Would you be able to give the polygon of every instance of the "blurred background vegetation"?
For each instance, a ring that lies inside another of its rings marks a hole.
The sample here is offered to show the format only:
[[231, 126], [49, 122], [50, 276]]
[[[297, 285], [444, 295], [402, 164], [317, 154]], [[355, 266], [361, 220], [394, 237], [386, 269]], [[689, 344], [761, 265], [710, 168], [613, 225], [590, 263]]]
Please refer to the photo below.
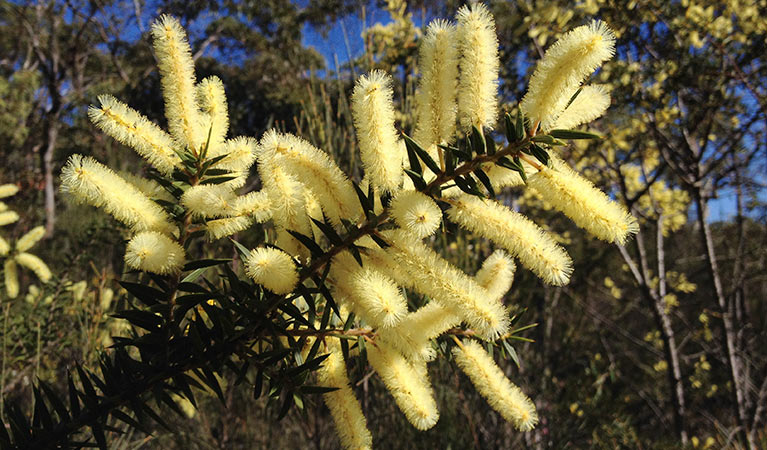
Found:
[[[516, 348], [520, 362], [501, 361], [509, 377], [534, 399], [542, 421], [533, 432], [519, 434], [491, 410], [449, 361], [430, 365], [442, 415], [436, 428], [419, 433], [408, 424], [370, 369], [360, 365], [350, 373], [378, 448], [767, 448], [767, 260], [767, 63], [765, 56], [767, 1], [555, 0], [489, 1], [496, 18], [502, 60], [501, 101], [505, 111], [514, 112], [534, 63], [557, 36], [596, 17], [606, 21], [618, 35], [618, 55], [593, 77], [610, 88], [613, 102], [605, 117], [593, 126], [606, 139], [565, 148], [560, 155], [634, 212], [641, 222], [641, 232], [623, 248], [595, 241], [525, 190], [503, 192], [504, 199], [556, 234], [574, 258], [575, 272], [569, 287], [549, 288], [521, 268], [505, 302], [523, 312], [523, 323], [537, 323]], [[22, 270], [22, 295], [10, 300], [2, 288], [2, 399], [31, 397], [31, 384], [38, 377], [65, 385], [66, 371], [77, 362], [90, 365], [126, 325], [109, 316], [127, 297], [115, 281], [122, 277], [123, 229], [91, 208], [68, 204], [59, 197], [57, 175], [65, 159], [75, 152], [94, 156], [111, 167], [136, 174], [140, 169], [138, 157], [120, 149], [87, 121], [86, 109], [101, 93], [111, 93], [164, 126], [159, 81], [146, 29], [161, 12], [177, 16], [189, 32], [199, 77], [219, 75], [227, 88], [232, 134], [258, 137], [271, 126], [295, 132], [337, 157], [342, 168], [359, 178], [359, 166], [347, 96], [356, 76], [377, 67], [395, 75], [399, 128], [410, 133], [420, 29], [433, 17], [450, 17], [462, 2], [314, 0], [146, 1], [0, 0], [0, 183], [15, 183], [22, 191], [6, 201], [22, 218], [1, 231], [6, 240], [17, 238], [36, 225], [45, 224], [48, 237], [34, 248], [55, 273], [46, 285]], [[336, 448], [338, 443], [328, 414], [319, 397], [275, 423], [276, 412], [245, 389], [230, 387], [225, 390], [225, 408], [213, 395], [187, 411], [188, 420], [172, 419], [173, 432], [160, 428], [151, 436], [131, 432], [112, 441], [115, 448], [170, 448], [183, 449]], [[490, 253], [488, 245], [456, 229], [448, 241], [436, 243], [447, 257], [470, 269]], [[216, 255], [233, 255], [233, 249], [223, 244]]]

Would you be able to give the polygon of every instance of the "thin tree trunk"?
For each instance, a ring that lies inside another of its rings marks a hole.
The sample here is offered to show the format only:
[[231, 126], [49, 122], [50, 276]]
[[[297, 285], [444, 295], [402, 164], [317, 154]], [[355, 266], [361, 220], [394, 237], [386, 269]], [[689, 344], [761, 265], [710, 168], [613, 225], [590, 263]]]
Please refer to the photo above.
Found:
[[757, 430], [760, 424], [764, 421], [765, 413], [767, 410], [767, 375], [762, 381], [762, 382], [756, 401], [756, 408], [751, 425], [751, 439], [756, 443], [757, 434]]
[[45, 185], [45, 207], [46, 221], [45, 225], [46, 233], [46, 237], [52, 237], [54, 229], [56, 217], [55, 206], [55, 195], [53, 171], [53, 166], [54, 154], [58, 136], [59, 128], [59, 115], [56, 111], [49, 119], [46, 149], [43, 158]]
[[[672, 414], [676, 433], [682, 443], [687, 443], [688, 439], [685, 420], [686, 412], [686, 403], [679, 359], [675, 336], [670, 317], [666, 311], [665, 298], [666, 293], [665, 270], [665, 254], [663, 245], [662, 226], [662, 219], [659, 219], [657, 224], [658, 232], [657, 250], [659, 278], [658, 288], [661, 292], [656, 292], [649, 284], [649, 270], [643, 236], [641, 230], [635, 237], [635, 244], [639, 258], [640, 267], [638, 271], [634, 266], [634, 275], [646, 300], [650, 305], [657, 325], [660, 329], [664, 350], [664, 358], [667, 365], [667, 375], [672, 404]], [[624, 259], [629, 255], [624, 254]]]
[[736, 341], [736, 333], [732, 313], [724, 294], [710, 226], [708, 222], [708, 204], [700, 187], [693, 190], [694, 199], [696, 203], [697, 219], [700, 230], [700, 237], [705, 250], [705, 257], [724, 328], [723, 345], [732, 384], [732, 394], [739, 436], [750, 449], [755, 449], [756, 445], [749, 430], [746, 408], [746, 404], [742, 371]]
[[667, 372], [669, 385], [672, 392], [675, 428], [682, 443], [686, 445], [688, 441], [688, 435], [686, 425], [686, 406], [683, 381], [675, 335], [669, 315], [666, 310], [666, 303], [667, 285], [665, 275], [665, 257], [663, 227], [663, 216], [660, 215], [657, 222], [657, 236], [656, 240], [659, 284], [658, 296], [654, 300], [656, 320], [660, 321], [664, 344], [664, 352], [669, 366]]

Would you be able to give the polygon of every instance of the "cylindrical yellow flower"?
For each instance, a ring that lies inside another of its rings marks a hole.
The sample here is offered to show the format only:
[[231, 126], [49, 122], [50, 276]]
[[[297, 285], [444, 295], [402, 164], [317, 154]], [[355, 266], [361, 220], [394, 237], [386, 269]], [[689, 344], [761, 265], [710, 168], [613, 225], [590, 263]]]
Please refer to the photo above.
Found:
[[[307, 212], [306, 197], [306, 186], [295, 177], [288, 173], [267, 151], [259, 150], [257, 154], [258, 158], [258, 170], [265, 191], [268, 195], [272, 208], [272, 218], [278, 232], [278, 237], [276, 245], [293, 255], [308, 256], [307, 249], [286, 231], [292, 230], [307, 236], [312, 236], [312, 226]], [[259, 147], [278, 145], [277, 133], [267, 133], [262, 140]]]
[[497, 95], [498, 73], [499, 69], [498, 46], [494, 19], [483, 3], [475, 3], [460, 8], [456, 15], [460, 50], [460, 73], [458, 91], [458, 119], [465, 130], [470, 130], [473, 125], [480, 129], [493, 127], [498, 116]]
[[9, 243], [5, 239], [0, 236], [0, 256], [4, 256], [9, 254], [11, 247]]
[[518, 387], [511, 383], [491, 357], [482, 347], [479, 343], [473, 340], [464, 340], [462, 346], [453, 348], [452, 352], [459, 367], [471, 380], [481, 395], [487, 400], [491, 407], [501, 414], [505, 420], [510, 421], [519, 431], [528, 431], [534, 428], [538, 421], [537, 412], [533, 403]]
[[209, 240], [214, 241], [247, 229], [253, 224], [253, 218], [249, 216], [237, 216], [233, 217], [229, 217], [207, 221], [205, 225]]
[[424, 238], [434, 233], [440, 225], [442, 217], [442, 212], [438, 206], [431, 198], [420, 192], [412, 190], [408, 191], [402, 190], [393, 199], [390, 206], [390, 215], [398, 226], [411, 232], [419, 238]]
[[19, 216], [16, 212], [11, 210], [0, 212], [0, 226], [4, 226], [13, 223], [17, 222], [19, 220]]
[[230, 187], [223, 184], [216, 185], [199, 185], [193, 186], [185, 191], [181, 198], [181, 203], [193, 216], [202, 218], [225, 217], [233, 215], [233, 207], [236, 200], [236, 196], [234, 192]]
[[161, 185], [157, 181], [139, 176], [129, 172], [121, 171], [117, 174], [137, 189], [147, 197], [151, 199], [157, 199], [175, 203], [177, 199], [172, 195]]
[[154, 230], [170, 234], [174, 231], [175, 227], [171, 225], [167, 213], [156, 203], [150, 200], [134, 186], [121, 178], [107, 167], [90, 157], [84, 157], [80, 155], [72, 155], [61, 171], [61, 190], [72, 195], [78, 200], [89, 204], [98, 208], [102, 208], [116, 219], [137, 231]]
[[492, 298], [501, 299], [511, 287], [516, 267], [511, 257], [502, 250], [497, 250], [492, 254], [483, 262], [482, 266], [475, 276], [475, 279], [478, 284], [486, 289]]
[[0, 198], [4, 198], [12, 196], [16, 194], [19, 190], [18, 186], [14, 184], [2, 184], [4, 185], [0, 185]]
[[306, 186], [294, 176], [289, 173], [281, 164], [273, 158], [273, 154], [268, 149], [281, 145], [282, 139], [277, 133], [266, 133], [262, 139], [257, 150], [259, 176], [273, 206], [273, 219], [276, 225], [284, 229], [297, 231], [310, 237], [312, 232], [306, 209], [306, 197], [304, 193]]
[[479, 334], [490, 339], [495, 338], [507, 331], [509, 320], [507, 312], [503, 305], [497, 300], [492, 299], [486, 291], [462, 271], [451, 264], [409, 233], [399, 230], [383, 232], [391, 246], [386, 250], [391, 256], [412, 279], [414, 289], [420, 293], [456, 312]]
[[374, 268], [390, 277], [399, 286], [406, 289], [414, 289], [414, 283], [413, 279], [404, 267], [400, 266], [396, 259], [391, 256], [388, 252], [382, 249], [371, 238], [368, 242], [364, 242], [361, 238], [359, 246], [363, 248], [363, 264]]
[[605, 87], [601, 85], [591, 85], [582, 87], [581, 91], [575, 99], [551, 124], [547, 124], [543, 131], [548, 131], [548, 126], [552, 129], [572, 129], [582, 124], [588, 123], [602, 116], [610, 104], [610, 96]]
[[32, 254], [23, 252], [16, 254], [15, 259], [18, 264], [29, 269], [44, 283], [50, 280], [53, 275], [47, 265], [38, 257]]
[[180, 160], [179, 156], [174, 152], [175, 143], [171, 137], [155, 124], [139, 113], [110, 95], [102, 95], [97, 98], [101, 106], [89, 106], [88, 113], [90, 119], [99, 129], [119, 142], [132, 148], [155, 168], [166, 175], [171, 173]]
[[227, 134], [229, 126], [228, 117], [228, 110], [223, 82], [217, 76], [212, 76], [202, 80], [196, 87], [197, 100], [200, 108], [205, 114], [203, 116], [205, 119], [203, 129], [206, 135], [210, 134], [208, 146], [208, 155], [216, 154], [215, 150], [222, 146]]
[[590, 24], [573, 29], [553, 44], [538, 63], [529, 84], [529, 88], [520, 105], [522, 111], [533, 123], [540, 122], [543, 129], [550, 129], [552, 124], [562, 112], [570, 99], [584, 79], [614, 54], [615, 36], [604, 22], [595, 21]]
[[7, 294], [9, 298], [16, 298], [19, 293], [19, 284], [18, 277], [16, 261], [10, 258], [5, 261], [4, 266], [4, 275], [6, 290]]
[[388, 277], [380, 272], [369, 267], [363, 267], [353, 271], [348, 278], [348, 290], [353, 296], [352, 300], [355, 304], [355, 311], [359, 310], [361, 316], [374, 327], [390, 328], [396, 326], [401, 319], [407, 312], [407, 301], [397, 285]]
[[224, 141], [220, 147], [212, 148], [208, 158], [216, 157], [222, 155], [228, 155], [214, 165], [214, 167], [229, 170], [235, 173], [245, 175], [256, 160], [256, 150], [258, 143], [254, 138], [240, 136], [235, 138]]
[[126, 264], [131, 268], [163, 275], [175, 273], [181, 270], [185, 260], [185, 253], [183, 248], [179, 244], [163, 234], [152, 231], [137, 233], [128, 243], [126, 248], [125, 259]]
[[363, 260], [363, 266], [359, 265], [349, 251], [342, 251], [333, 257], [329, 275], [332, 285], [333, 295], [341, 306], [352, 311], [367, 324], [375, 328], [382, 330], [392, 329], [407, 312], [407, 301], [396, 282], [390, 278], [387, 272], [381, 270], [367, 256]]
[[350, 450], [372, 449], [372, 437], [367, 427], [366, 421], [359, 404], [350, 386], [342, 351], [337, 339], [329, 338], [327, 342], [329, 356], [317, 371], [317, 379], [320, 386], [337, 388], [337, 390], [323, 394], [323, 398], [331, 413], [336, 430], [343, 447]]
[[176, 229], [170, 224], [168, 215], [159, 205], [152, 201], [139, 191], [136, 187], [122, 179], [111, 170], [90, 157], [85, 157], [76, 154], [71, 156], [62, 170], [62, 191], [72, 194], [77, 200], [102, 208], [116, 219], [137, 231], [154, 230], [170, 234]]
[[572, 262], [565, 250], [556, 243], [553, 238], [524, 216], [493, 200], [486, 200], [465, 194], [451, 200], [453, 206], [448, 211], [448, 216], [451, 220], [464, 228], [490, 240], [501, 246], [518, 258], [523, 265], [549, 284], [560, 286], [566, 284], [572, 271]]
[[184, 30], [176, 19], [163, 14], [152, 26], [155, 52], [161, 77], [163, 96], [165, 100], [165, 112], [168, 122], [168, 129], [175, 139], [184, 146], [197, 151], [201, 150], [207, 138], [207, 131], [204, 127], [200, 112], [196, 101], [194, 64], [190, 48]]
[[272, 204], [266, 191], [253, 191], [247, 194], [235, 198], [233, 204], [233, 211], [235, 215], [245, 215], [252, 216], [256, 222], [262, 223], [268, 221], [272, 216]]
[[389, 330], [383, 330], [379, 332], [385, 341], [392, 345], [409, 359], [430, 361], [434, 359], [436, 355], [430, 341], [438, 337], [448, 330], [461, 325], [461, 318], [452, 310], [435, 301], [431, 301], [417, 310], [404, 316], [396, 328]]
[[107, 311], [111, 304], [114, 297], [114, 291], [110, 288], [106, 288], [100, 291], [100, 296], [99, 305], [102, 311]]
[[299, 279], [295, 263], [288, 253], [272, 248], [259, 248], [251, 251], [246, 263], [246, 274], [257, 283], [276, 294], [281, 295], [290, 293], [295, 287]]
[[560, 160], [553, 159], [553, 169], [545, 167], [539, 172], [529, 177], [529, 185], [534, 189], [549, 203], [569, 217], [579, 226], [598, 238], [610, 242], [624, 244], [629, 236], [636, 233], [639, 229], [636, 219], [621, 205], [611, 200], [590, 182], [576, 173]]
[[377, 341], [366, 346], [368, 359], [394, 398], [398, 406], [413, 426], [420, 430], [426, 430], [434, 426], [438, 420], [439, 414], [431, 385], [429, 381], [425, 362], [409, 362], [405, 357], [383, 341]]
[[315, 239], [320, 240], [323, 234], [320, 228], [316, 225], [315, 220], [320, 222], [324, 221], [323, 209], [313, 191], [307, 187], [304, 193], [307, 215], [312, 222], [311, 225], [312, 232]]
[[394, 127], [394, 111], [392, 99], [391, 77], [383, 71], [376, 70], [359, 78], [352, 93], [352, 110], [360, 151], [361, 160], [365, 170], [365, 175], [374, 186], [384, 192], [394, 192], [400, 188], [403, 174], [401, 165], [403, 160], [402, 149], [397, 140], [397, 133]]
[[307, 188], [313, 192], [324, 213], [334, 225], [341, 225], [341, 218], [353, 220], [362, 212], [352, 184], [333, 160], [323, 151], [315, 147], [308, 142], [293, 135], [279, 133], [271, 129], [262, 139], [257, 151], [259, 155], [260, 160], [269, 159], [271, 163], [282, 167], [293, 176], [303, 181]]
[[416, 126], [413, 137], [424, 149], [431, 149], [434, 145], [446, 143], [451, 140], [455, 133], [456, 123], [456, 93], [458, 70], [458, 54], [456, 26], [444, 20], [437, 19], [430, 23], [420, 45], [419, 52], [419, 68], [422, 75], [415, 98], [416, 108], [415, 114], [416, 120]]

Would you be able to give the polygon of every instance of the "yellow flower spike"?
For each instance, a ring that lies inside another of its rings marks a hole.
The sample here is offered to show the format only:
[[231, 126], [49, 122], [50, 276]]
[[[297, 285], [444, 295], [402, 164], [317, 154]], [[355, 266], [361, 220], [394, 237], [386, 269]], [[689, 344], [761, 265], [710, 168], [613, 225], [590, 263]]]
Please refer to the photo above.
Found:
[[232, 171], [238, 173], [247, 174], [247, 172], [256, 160], [256, 149], [258, 144], [256, 140], [250, 137], [238, 137], [224, 141], [220, 147], [212, 148], [209, 154], [209, 158], [225, 155], [227, 156], [215, 164], [215, 168], [220, 168]]
[[537, 412], [533, 403], [518, 387], [511, 383], [491, 357], [482, 347], [479, 343], [473, 340], [464, 340], [461, 346], [453, 348], [452, 352], [459, 367], [470, 379], [481, 395], [487, 400], [491, 407], [502, 415], [504, 419], [511, 423], [520, 431], [528, 431], [534, 428], [538, 421]]
[[4, 256], [8, 255], [11, 249], [11, 247], [9, 243], [4, 238], [0, 237], [0, 256]]
[[6, 287], [6, 291], [9, 298], [16, 298], [19, 293], [19, 283], [18, 279], [17, 266], [15, 260], [10, 258], [5, 261], [4, 266], [4, 278]]
[[361, 407], [350, 386], [343, 355], [338, 339], [327, 338], [328, 357], [316, 372], [319, 386], [337, 388], [337, 390], [323, 394], [323, 398], [329, 410], [342, 445], [345, 449], [354, 450], [372, 449], [372, 437], [367, 427], [366, 420], [362, 412]]
[[247, 275], [257, 283], [276, 294], [281, 295], [290, 293], [295, 287], [298, 281], [298, 276], [295, 263], [290, 255], [280, 250], [272, 248], [258, 248], [251, 251], [250, 255], [245, 262]]
[[365, 247], [365, 252], [363, 262], [365, 264], [371, 265], [378, 270], [388, 275], [400, 286], [411, 290], [414, 286], [414, 282], [405, 269], [403, 269], [391, 255], [382, 249], [377, 244], [373, 243], [370, 246], [360, 245]]
[[12, 196], [18, 193], [19, 189], [17, 185], [13, 184], [2, 184], [4, 185], [0, 185], [0, 198], [4, 198]]
[[233, 213], [238, 216], [245, 215], [252, 216], [256, 222], [261, 223], [268, 221], [272, 216], [272, 204], [266, 191], [253, 191], [245, 195], [236, 197], [233, 202]]
[[206, 229], [208, 237], [210, 241], [217, 240], [234, 234], [238, 232], [243, 231], [250, 227], [254, 221], [253, 217], [245, 216], [236, 216], [206, 221]]
[[391, 77], [383, 71], [375, 70], [362, 76], [358, 79], [351, 96], [353, 117], [360, 149], [360, 155], [365, 171], [365, 177], [378, 189], [384, 192], [393, 192], [398, 191], [402, 183], [403, 173], [401, 165], [403, 160], [403, 148], [398, 142], [398, 137], [394, 125], [394, 111], [392, 99]]
[[[272, 150], [283, 143], [282, 136], [275, 132], [267, 132], [262, 139], [257, 150], [259, 175], [273, 207], [273, 222], [282, 230], [293, 230], [308, 236], [312, 234], [311, 224], [306, 209], [305, 185], [287, 171], [275, 158]], [[289, 234], [283, 232], [283, 239], [288, 241], [295, 240]], [[296, 243], [293, 247], [300, 248], [301, 246]]]
[[458, 119], [464, 130], [470, 130], [473, 125], [481, 130], [485, 128], [493, 128], [498, 116], [497, 95], [499, 63], [498, 54], [498, 44], [494, 20], [484, 4], [475, 3], [469, 6], [464, 6], [459, 9], [456, 15], [460, 50], [460, 75], [458, 89]]
[[16, 254], [14, 260], [21, 266], [25, 267], [33, 272], [41, 282], [47, 282], [52, 278], [52, 273], [46, 264], [38, 257], [32, 254], [24, 252]]
[[390, 215], [398, 226], [411, 232], [419, 238], [424, 238], [433, 234], [438, 228], [441, 222], [442, 216], [442, 212], [435, 202], [429, 197], [422, 193], [417, 191], [403, 191], [396, 194], [392, 200], [390, 207]]
[[375, 328], [391, 328], [397, 325], [401, 319], [407, 312], [407, 301], [397, 285], [387, 276], [376, 270], [366, 267], [354, 271], [349, 278], [348, 287], [353, 296], [353, 300], [356, 306], [355, 310], [360, 310], [361, 316]]
[[322, 232], [314, 221], [324, 222], [324, 217], [322, 207], [319, 202], [313, 191], [307, 188], [304, 192], [307, 216], [308, 216], [311, 222], [312, 235], [318, 239], [322, 236]]
[[417, 310], [404, 316], [397, 326], [391, 330], [380, 330], [379, 332], [382, 338], [393, 346], [409, 359], [431, 361], [437, 356], [430, 342], [448, 330], [461, 325], [461, 318], [453, 311], [435, 301], [431, 301]]
[[483, 262], [482, 266], [475, 276], [476, 282], [487, 290], [491, 297], [495, 299], [501, 299], [508, 291], [512, 285], [516, 266], [510, 256], [502, 250], [497, 250]]
[[368, 359], [372, 366], [394, 398], [399, 408], [414, 427], [420, 430], [427, 430], [434, 426], [440, 417], [434, 397], [434, 393], [428, 378], [425, 362], [411, 362], [389, 345], [382, 341], [376, 341], [366, 346]]
[[114, 291], [110, 288], [106, 288], [100, 292], [100, 297], [99, 304], [102, 311], [107, 311], [111, 304], [114, 297]]
[[352, 311], [367, 324], [381, 330], [392, 329], [407, 312], [407, 301], [396, 283], [384, 272], [380, 270], [365, 257], [361, 268], [349, 251], [342, 251], [333, 257], [330, 272], [333, 294], [342, 306]]
[[62, 191], [70, 194], [77, 200], [103, 209], [119, 221], [129, 226], [136, 231], [154, 230], [170, 234], [176, 229], [169, 221], [168, 215], [161, 207], [141, 193], [137, 188], [120, 177], [111, 170], [90, 157], [75, 154], [71, 156], [62, 170]]
[[[279, 229], [296, 231], [307, 236], [312, 236], [312, 230], [306, 206], [305, 186], [280, 168], [275, 167], [272, 171], [273, 178], [269, 180], [263, 180], [265, 189], [273, 206], [273, 220]], [[302, 247], [287, 233], [283, 233], [284, 239], [294, 243], [292, 253]]]
[[610, 105], [610, 96], [606, 88], [601, 85], [592, 85], [590, 86], [584, 86], [581, 91], [575, 99], [557, 118], [554, 122], [547, 124], [543, 131], [550, 129], [572, 129], [582, 124], [588, 123], [602, 116]]
[[16, 212], [11, 210], [0, 212], [0, 226], [8, 225], [16, 222], [19, 220], [19, 216]]
[[72, 294], [73, 299], [76, 301], [80, 301], [84, 298], [88, 285], [87, 281], [82, 280], [68, 287]]
[[263, 191], [254, 191], [242, 196], [234, 196], [229, 200], [230, 206], [226, 213], [227, 217], [206, 221], [205, 226], [210, 241], [217, 240], [247, 229], [255, 222], [262, 223], [267, 221], [272, 218], [272, 205], [267, 193]]
[[206, 134], [210, 133], [210, 137], [208, 145], [208, 154], [213, 155], [223, 144], [227, 134], [229, 126], [228, 109], [223, 82], [217, 76], [212, 76], [202, 80], [196, 87], [196, 92], [197, 102], [203, 114], [205, 125], [203, 128]]
[[513, 256], [517, 257], [523, 265], [549, 284], [559, 286], [566, 284], [572, 271], [572, 262], [566, 251], [555, 242], [553, 238], [524, 216], [493, 200], [486, 200], [465, 194], [451, 200], [453, 205], [447, 212], [450, 219], [464, 228], [490, 240], [506, 249]]
[[451, 140], [455, 133], [456, 123], [456, 93], [458, 70], [458, 49], [456, 43], [456, 26], [444, 20], [433, 20], [428, 26], [426, 33], [421, 42], [419, 50], [419, 70], [422, 75], [415, 98], [416, 110], [415, 109], [416, 125], [413, 137], [423, 148], [428, 149], [434, 145], [446, 143]]
[[509, 187], [523, 186], [525, 183], [517, 171], [508, 169], [495, 164], [488, 164], [483, 165], [483, 169], [486, 173], [494, 189], [498, 190]]
[[549, 202], [556, 209], [562, 212], [570, 218], [579, 226], [598, 238], [610, 242], [621, 244], [625, 243], [629, 236], [636, 233], [639, 229], [636, 219], [621, 205], [611, 200], [601, 191], [594, 187], [592, 183], [576, 173], [560, 160], [552, 159], [553, 169], [545, 168], [539, 172], [529, 177], [529, 186], [537, 191], [545, 201]]
[[4, 211], [8, 210], [8, 207], [6, 203], [2, 202], [0, 202], [0, 212], [4, 212]]
[[152, 231], [137, 233], [128, 243], [126, 248], [125, 259], [126, 264], [131, 268], [163, 275], [175, 273], [180, 271], [185, 261], [185, 253], [183, 248], [176, 242], [164, 234]]
[[185, 397], [178, 394], [172, 393], [171, 396], [172, 401], [179, 406], [185, 417], [191, 419], [197, 414], [197, 409], [194, 404]]
[[99, 106], [90, 106], [88, 110], [89, 118], [99, 129], [119, 142], [133, 149], [150, 164], [165, 175], [170, 174], [180, 161], [179, 156], [173, 151], [174, 145], [173, 139], [158, 126], [132, 108], [109, 95], [98, 96]]
[[283, 142], [282, 136], [275, 132], [267, 132], [263, 137], [258, 146], [257, 153], [259, 174], [272, 206], [272, 218], [277, 230], [277, 238], [276, 245], [291, 254], [303, 257], [308, 257], [308, 250], [292, 236], [286, 230], [293, 230], [307, 236], [312, 236], [311, 222], [307, 213], [306, 196], [306, 186], [296, 178], [287, 172], [285, 168], [275, 159], [273, 150]]
[[529, 88], [520, 105], [522, 111], [533, 123], [540, 122], [543, 129], [550, 129], [552, 124], [562, 112], [570, 99], [584, 79], [614, 54], [615, 42], [615, 35], [604, 22], [595, 21], [590, 24], [573, 29], [552, 45], [538, 63], [529, 84]]
[[199, 185], [193, 186], [186, 190], [181, 198], [181, 203], [194, 217], [205, 218], [219, 218], [233, 215], [234, 204], [236, 200], [236, 196], [232, 189], [224, 184]]
[[492, 339], [508, 331], [509, 318], [506, 310], [500, 302], [489, 298], [488, 292], [462, 271], [451, 264], [410, 234], [401, 230], [391, 230], [383, 233], [391, 245], [387, 250], [391, 256], [412, 278], [415, 290], [448, 308], [455, 311], [481, 336]]
[[164, 188], [160, 184], [154, 180], [144, 178], [128, 172], [121, 171], [117, 174], [126, 181], [131, 184], [143, 194], [151, 199], [158, 199], [176, 203], [176, 199]]
[[40, 289], [35, 285], [29, 285], [27, 291], [27, 293], [25, 297], [25, 301], [30, 304], [35, 304], [38, 300], [40, 296]]
[[199, 152], [207, 139], [208, 131], [205, 127], [196, 101], [194, 64], [189, 44], [184, 30], [176, 19], [167, 15], [163, 15], [153, 23], [151, 31], [154, 41], [154, 46], [161, 78], [163, 95], [165, 102], [165, 112], [170, 133], [181, 145]]
[[355, 218], [362, 213], [359, 202], [351, 182], [332, 159], [323, 151], [315, 147], [308, 142], [294, 135], [279, 133], [271, 129], [264, 137], [258, 150], [259, 158], [273, 160], [273, 163], [285, 168], [287, 172], [301, 180], [315, 195], [324, 213], [334, 225], [341, 225], [341, 218]]

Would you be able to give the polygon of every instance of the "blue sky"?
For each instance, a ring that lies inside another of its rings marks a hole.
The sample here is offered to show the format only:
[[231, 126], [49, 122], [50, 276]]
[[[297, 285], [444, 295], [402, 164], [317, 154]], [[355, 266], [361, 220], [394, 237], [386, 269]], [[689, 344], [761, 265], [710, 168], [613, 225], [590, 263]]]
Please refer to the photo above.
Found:
[[[340, 64], [352, 57], [360, 56], [364, 51], [361, 35], [364, 28], [364, 22], [358, 17], [352, 16], [340, 20], [333, 25], [324, 37], [310, 25], [304, 25], [302, 43], [317, 50], [325, 59], [327, 69], [336, 70], [334, 61], [336, 56]], [[374, 23], [379, 22], [386, 23], [390, 22], [390, 16], [384, 11], [374, 11], [367, 14], [370, 21], [366, 23]], [[344, 28], [346, 32], [347, 39], [344, 38]], [[348, 50], [346, 43], [348, 41]]]

